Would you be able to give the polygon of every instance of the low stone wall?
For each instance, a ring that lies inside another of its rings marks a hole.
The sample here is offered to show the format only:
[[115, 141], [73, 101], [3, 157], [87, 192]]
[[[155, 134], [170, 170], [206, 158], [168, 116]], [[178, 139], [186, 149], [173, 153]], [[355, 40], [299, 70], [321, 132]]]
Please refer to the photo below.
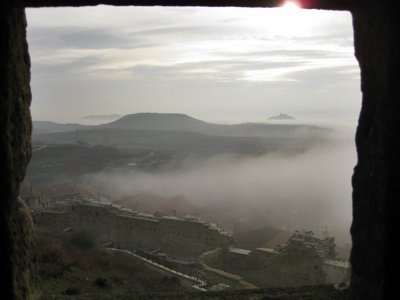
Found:
[[143, 249], [150, 251], [155, 250], [159, 250], [166, 253], [172, 258], [197, 258], [200, 254], [218, 247], [228, 247], [232, 242], [232, 238], [215, 227], [210, 226], [209, 224], [191, 220], [180, 219], [172, 217], [155, 217], [151, 215], [136, 213], [118, 209], [112, 206], [97, 205], [89, 204], [75, 204], [62, 211], [45, 211], [39, 212], [34, 215], [34, 220], [36, 224], [61, 231], [67, 228], [77, 231], [84, 230], [93, 235], [99, 243], [112, 243], [113, 247], [130, 250]]

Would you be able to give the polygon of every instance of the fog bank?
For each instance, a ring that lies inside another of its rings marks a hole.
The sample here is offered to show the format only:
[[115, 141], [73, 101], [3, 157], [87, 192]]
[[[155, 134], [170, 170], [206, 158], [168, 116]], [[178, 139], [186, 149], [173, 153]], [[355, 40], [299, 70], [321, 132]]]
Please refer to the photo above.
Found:
[[201, 208], [217, 203], [235, 203], [232, 213], [238, 214], [237, 210], [270, 210], [291, 219], [289, 230], [303, 229], [310, 229], [320, 233], [325, 226], [336, 235], [339, 241], [350, 241], [349, 232], [352, 217], [351, 206], [351, 178], [356, 161], [356, 153], [352, 135], [348, 134], [350, 130], [343, 131], [339, 130], [335, 142], [326, 144], [312, 148], [294, 155], [287, 155], [275, 153], [258, 156], [247, 156], [236, 154], [221, 154], [206, 158], [200, 158], [195, 155], [188, 156], [175, 168], [161, 172], [153, 173], [133, 170], [125, 173], [96, 173], [89, 176], [91, 182], [102, 188], [103, 192], [119, 196], [147, 193], [170, 197], [182, 195], [190, 202]]

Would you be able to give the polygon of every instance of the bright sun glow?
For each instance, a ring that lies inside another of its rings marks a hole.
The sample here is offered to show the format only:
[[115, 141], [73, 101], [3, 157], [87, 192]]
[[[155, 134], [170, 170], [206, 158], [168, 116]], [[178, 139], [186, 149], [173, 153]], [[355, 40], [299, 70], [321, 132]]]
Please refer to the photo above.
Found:
[[286, 1], [281, 7], [281, 8], [289, 10], [295, 10], [300, 9], [300, 7], [298, 3], [296, 2], [298, 1]]
[[315, 20], [314, 16], [316, 15], [313, 11], [309, 11], [301, 9], [300, 1], [291, 0], [287, 0], [281, 7], [277, 8], [273, 15], [276, 15], [272, 18], [276, 19], [276, 26], [274, 26], [274, 31], [276, 35], [285, 36], [295, 36], [298, 38], [306, 34], [308, 30], [312, 27], [312, 24], [315, 24]]

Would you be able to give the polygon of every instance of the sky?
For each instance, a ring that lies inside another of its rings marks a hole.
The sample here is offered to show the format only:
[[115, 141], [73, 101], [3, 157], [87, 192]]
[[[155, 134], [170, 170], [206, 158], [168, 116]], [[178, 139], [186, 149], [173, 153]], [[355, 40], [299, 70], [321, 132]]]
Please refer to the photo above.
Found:
[[[81, 8], [53, 8], [27, 9], [29, 51], [31, 56], [32, 72], [31, 84], [33, 96], [31, 111], [34, 120], [87, 123], [102, 121], [83, 118], [88, 115], [125, 114], [144, 112], [183, 113], [205, 121], [218, 123], [269, 122], [269, 117], [282, 113], [294, 116], [300, 122], [321, 121], [344, 125], [346, 136], [346, 145], [319, 153], [297, 160], [271, 164], [269, 159], [221, 164], [211, 163], [216, 166], [213, 170], [220, 186], [230, 186], [231, 181], [242, 190], [260, 188], [259, 194], [264, 196], [266, 187], [279, 186], [277, 182], [263, 175], [265, 170], [275, 168], [276, 180], [284, 182], [293, 177], [293, 193], [299, 195], [305, 186], [304, 198], [315, 207], [317, 200], [339, 225], [344, 225], [347, 238], [351, 219], [351, 173], [356, 161], [354, 145], [354, 132], [361, 104], [360, 71], [354, 55], [352, 22], [350, 12], [341, 12], [279, 8], [275, 9], [125, 7], [96, 6]], [[201, 186], [199, 177], [206, 178], [201, 169], [193, 168], [193, 172], [160, 178], [136, 177], [139, 187], [147, 187], [141, 179], [149, 181], [151, 187], [171, 188], [184, 194], [178, 187], [190, 187], [190, 192], [208, 190], [216, 192], [206, 183]], [[242, 174], [248, 167], [254, 174], [255, 164], [260, 167], [259, 181], [247, 185], [244, 179], [225, 167], [232, 165]], [[184, 180], [198, 184], [193, 187]], [[310, 170], [310, 176], [306, 176], [304, 170]], [[320, 171], [317, 167], [324, 168], [326, 175]], [[314, 187], [320, 186], [321, 193]]]
[[125, 114], [143, 112], [184, 113], [206, 121], [224, 123], [255, 122], [267, 122], [269, 117], [281, 113], [286, 113], [300, 119], [318, 119], [355, 122], [358, 118], [361, 100], [359, 67], [354, 56], [352, 23], [350, 12], [340, 12], [278, 8], [253, 9], [235, 8], [194, 8], [126, 7], [97, 6], [81, 8], [51, 8], [27, 9], [29, 50], [32, 64], [32, 79], [31, 83], [33, 98], [31, 109], [33, 119], [63, 122], [84, 122], [83, 116], [97, 114]]

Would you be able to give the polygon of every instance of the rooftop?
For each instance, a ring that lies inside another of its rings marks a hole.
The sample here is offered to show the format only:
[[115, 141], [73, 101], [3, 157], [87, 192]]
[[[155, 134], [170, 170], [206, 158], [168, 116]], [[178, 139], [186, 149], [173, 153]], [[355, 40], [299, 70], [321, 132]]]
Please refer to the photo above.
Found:
[[242, 255], [249, 255], [251, 252], [251, 250], [243, 249], [239, 248], [235, 248], [233, 247], [229, 249], [229, 252], [232, 253]]
[[278, 254], [280, 253], [274, 250], [275, 249], [265, 248], [257, 248], [254, 250], [259, 251], [272, 254]]

